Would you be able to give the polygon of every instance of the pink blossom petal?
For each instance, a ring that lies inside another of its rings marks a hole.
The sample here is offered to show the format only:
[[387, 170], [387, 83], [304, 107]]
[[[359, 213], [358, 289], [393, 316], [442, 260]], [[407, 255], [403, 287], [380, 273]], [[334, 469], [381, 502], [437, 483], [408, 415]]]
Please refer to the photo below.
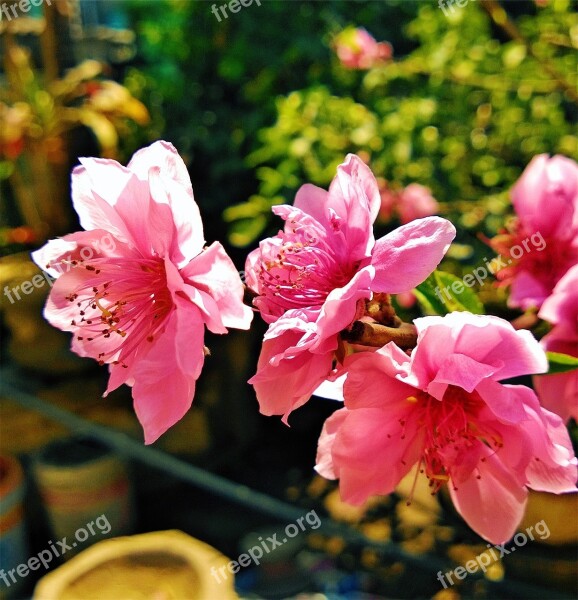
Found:
[[525, 270], [520, 270], [516, 275], [512, 282], [510, 290], [510, 296], [508, 299], [508, 306], [513, 307], [518, 307], [524, 310], [540, 306], [549, 295], [551, 290], [544, 281], [540, 280], [538, 275]]
[[327, 226], [328, 222], [328, 213], [329, 195], [327, 191], [319, 187], [312, 184], [304, 184], [299, 189], [296, 194], [293, 206], [314, 219], [322, 225]]
[[[151, 209], [154, 209], [156, 204], [166, 204], [171, 210], [160, 212], [158, 217], [163, 219], [159, 223], [166, 231], [170, 226], [170, 236], [167, 230], [162, 239], [171, 240], [170, 253], [172, 260], [179, 266], [183, 266], [202, 251], [204, 243], [203, 227], [198, 206], [194, 200], [192, 188], [188, 173], [182, 160], [172, 145], [167, 148], [158, 159], [161, 166], [155, 166], [157, 150], [150, 156], [145, 156], [142, 151], [136, 154], [143, 158], [138, 160], [139, 170], [144, 168], [147, 163], [151, 163], [147, 176], [150, 186], [152, 198]], [[155, 224], [151, 219], [150, 229], [152, 235]], [[136, 161], [134, 157], [129, 167]], [[155, 214], [155, 210], [151, 210], [151, 215]]]
[[381, 206], [381, 200], [378, 186], [373, 174], [367, 165], [356, 155], [348, 154], [343, 164], [338, 167], [337, 174], [330, 186], [328, 193], [331, 209], [340, 220], [336, 221], [330, 217], [329, 221], [332, 228], [337, 228], [344, 231], [349, 251], [349, 256], [351, 261], [360, 260], [369, 256], [374, 246], [372, 227]]
[[278, 338], [264, 340], [258, 363], [257, 372], [248, 382], [254, 386], [259, 404], [261, 413], [268, 416], [282, 413], [285, 424], [290, 413], [307, 402], [315, 389], [323, 382], [332, 370], [332, 353], [318, 354], [303, 352], [289, 359], [284, 359], [278, 362], [277, 366], [270, 366], [273, 359], [298, 343], [302, 333], [289, 331]]
[[484, 380], [476, 387], [476, 391], [481, 397], [496, 417], [503, 422], [517, 424], [522, 427], [527, 417], [524, 408], [524, 404], [527, 398], [526, 392], [532, 392], [527, 388], [523, 386], [504, 385], [492, 380]]
[[357, 304], [358, 300], [371, 298], [371, 292], [370, 288], [373, 275], [373, 268], [369, 266], [356, 273], [344, 287], [332, 290], [327, 297], [322, 307], [317, 323], [317, 332], [319, 337], [327, 337], [335, 335], [350, 325], [355, 317]]
[[[184, 259], [182, 255], [175, 260], [172, 255], [172, 250], [176, 235], [176, 229], [173, 215], [169, 205], [168, 191], [165, 182], [161, 179], [160, 167], [151, 167], [148, 177], [148, 182], [151, 196], [151, 200], [148, 205], [147, 224], [148, 231], [147, 234], [151, 247], [154, 253], [159, 256], [170, 256], [176, 264]], [[202, 238], [200, 244], [202, 249]]]
[[363, 504], [371, 495], [392, 493], [399, 482], [419, 459], [422, 448], [420, 440], [422, 433], [415, 422], [408, 421], [402, 435], [399, 420], [407, 419], [409, 404], [407, 408], [403, 406], [397, 410], [372, 408], [365, 408], [348, 411], [347, 417], [337, 433], [331, 449], [335, 474], [339, 476], [341, 497], [346, 502], [356, 505]]
[[135, 244], [132, 235], [123, 219], [115, 209], [117, 195], [129, 190], [136, 178], [124, 167], [115, 161], [104, 159], [80, 159], [84, 166], [78, 166], [73, 170], [71, 179], [72, 197], [74, 208], [79, 216], [81, 226], [87, 230], [105, 230], [111, 233], [117, 239]]
[[151, 444], [168, 429], [182, 418], [190, 408], [194, 394], [196, 381], [204, 360], [203, 345], [203, 325], [200, 319], [178, 317], [175, 310], [169, 319], [163, 335], [159, 336], [147, 354], [139, 360], [133, 371], [134, 383], [133, 389], [134, 407], [145, 434], [145, 444]]
[[476, 316], [465, 313], [453, 313], [448, 316], [448, 322], [454, 322], [461, 325], [461, 329], [456, 340], [454, 351], [465, 353], [479, 362], [496, 366], [496, 374], [495, 379], [502, 380], [529, 374], [545, 372], [548, 368], [548, 362], [545, 353], [538, 342], [529, 331], [525, 330], [516, 331], [509, 322], [494, 316]]
[[181, 270], [181, 275], [197, 289], [210, 294], [217, 306], [224, 327], [231, 327], [241, 329], [248, 329], [253, 316], [252, 310], [247, 306], [243, 304], [243, 285], [235, 266], [219, 242], [215, 242], [206, 249]]
[[447, 386], [443, 383], [443, 388], [436, 391], [430, 388], [430, 384], [434, 380], [441, 365], [446, 358], [453, 353], [455, 338], [453, 330], [445, 325], [442, 317], [424, 317], [413, 320], [418, 332], [418, 340], [416, 348], [412, 351], [411, 362], [412, 360], [411, 370], [406, 379], [408, 383], [420, 389], [425, 390], [429, 389], [429, 393], [435, 393], [436, 398], [441, 399]]
[[521, 431], [525, 439], [519, 442], [531, 449], [532, 457], [526, 470], [527, 485], [535, 490], [555, 493], [578, 492], [576, 487], [578, 476], [577, 462], [568, 432], [562, 420], [559, 416], [540, 407], [538, 400], [533, 391], [523, 386], [516, 386], [521, 388], [520, 393], [525, 395], [525, 407], [527, 418]]
[[381, 291], [395, 294], [408, 291], [424, 281], [440, 262], [456, 234], [454, 226], [447, 220], [437, 217], [428, 217], [423, 219], [419, 219], [402, 226], [378, 240], [373, 253], [372, 264], [376, 270], [376, 275], [372, 286], [374, 291]]
[[337, 479], [338, 475], [335, 472], [332, 455], [332, 450], [336, 434], [346, 419], [349, 413], [344, 408], [333, 413], [325, 422], [319, 439], [315, 469], [321, 476], [330, 479]]
[[363, 352], [352, 355], [346, 358], [344, 365], [347, 375], [344, 385], [345, 406], [350, 409], [367, 408], [379, 408], [388, 409], [407, 405], [406, 399], [415, 394], [415, 388], [394, 378], [401, 374], [405, 374], [405, 369], [390, 358], [395, 355], [403, 366], [403, 354], [409, 363], [409, 358], [395, 344], [391, 343], [374, 353]]
[[92, 274], [83, 269], [77, 268], [58, 278], [54, 283], [44, 309], [43, 315], [50, 324], [63, 331], [75, 331], [77, 326], [73, 323], [78, 317], [78, 313], [79, 309], [75, 303], [70, 301], [67, 297], [79, 286], [86, 286], [92, 279]]
[[[454, 385], [459, 387], [471, 393], [477, 386], [490, 378], [499, 368], [479, 362], [469, 356], [462, 354], [454, 353], [446, 358], [440, 366], [436, 375], [427, 390], [431, 393], [432, 384], [437, 384]], [[441, 397], [435, 394], [431, 394], [440, 400], [443, 396], [443, 393]]]
[[[501, 380], [528, 374], [544, 372], [548, 369], [547, 359], [543, 350], [530, 332], [524, 330], [516, 331], [510, 323], [497, 317], [486, 315], [475, 315], [465, 312], [452, 312], [444, 317], [423, 317], [414, 321], [420, 335], [418, 347], [415, 352], [416, 367], [422, 367], [425, 362], [429, 365], [427, 377], [431, 380], [440, 368], [446, 356], [456, 354], [465, 355], [479, 363], [493, 367], [494, 379]], [[428, 342], [421, 343], [421, 337], [428, 336]]]
[[543, 406], [548, 410], [557, 414], [566, 422], [571, 417], [578, 421], [578, 370], [574, 370], [569, 372], [551, 375], [541, 376], [537, 376], [533, 378], [533, 384]]
[[121, 385], [125, 384], [131, 387], [134, 385], [134, 379], [132, 376], [132, 368], [125, 368], [119, 364], [109, 364], [109, 379], [105, 393], [103, 395], [106, 399], [107, 395], [121, 386]]
[[474, 475], [465, 481], [460, 482], [457, 490], [454, 490], [452, 484], [448, 486], [452, 500], [457, 510], [471, 528], [484, 538], [495, 544], [500, 544], [505, 542], [513, 536], [523, 516], [527, 498], [527, 490], [512, 480], [509, 470], [505, 468], [496, 455], [487, 447], [485, 461], [477, 463], [480, 476], [478, 480]]
[[[378, 215], [381, 204], [381, 199], [379, 189], [374, 175], [369, 167], [356, 155], [352, 154], [348, 154], [344, 162], [338, 167], [336, 180], [334, 184], [330, 189], [329, 193], [336, 192], [338, 184], [342, 196], [349, 208], [342, 216], [355, 214], [360, 203], [360, 194], [363, 204], [367, 203], [369, 209], [370, 221], [370, 225], [374, 222]], [[360, 222], [365, 222], [364, 217]]]
[[545, 153], [534, 157], [528, 165], [512, 190], [511, 194], [514, 207], [528, 231], [539, 232], [544, 236], [556, 236], [563, 239], [571, 236], [573, 232], [570, 226], [576, 208], [576, 203], [578, 196], [578, 165], [572, 160], [563, 156], [548, 157]]
[[[190, 178], [186, 167], [182, 159], [175, 148], [171, 143], [164, 141], [157, 141], [149, 146], [138, 151], [134, 154], [127, 167], [131, 171], [135, 173], [141, 180], [147, 180], [151, 168], [159, 168], [165, 179], [173, 181], [181, 187], [187, 194], [190, 200], [194, 202], [194, 198]], [[194, 229], [196, 235], [202, 238], [202, 224], [199, 216], [199, 221]]]
[[[127, 257], [138, 258], [139, 254], [134, 248], [113, 237], [111, 233], [104, 230], [94, 230], [92, 231], [81, 231], [48, 241], [43, 247], [31, 253], [32, 259], [40, 268], [50, 274], [53, 278], [57, 278], [77, 268], [83, 269], [84, 264], [94, 264], [95, 259], [118, 257]], [[77, 262], [76, 266], [73, 261]]]
[[[348, 260], [355, 261], [368, 257], [374, 243], [372, 232], [372, 224], [376, 219], [381, 203], [380, 195], [376, 180], [368, 166], [357, 155], [349, 154], [340, 166], [328, 192], [309, 184], [302, 186], [296, 196], [294, 206], [314, 218], [323, 228], [322, 236], [333, 235], [339, 240], [336, 252], [347, 252]], [[280, 206], [273, 210], [277, 215]]]
[[[144, 256], [150, 255], [153, 247], [149, 238], [150, 230], [148, 219], [151, 199], [148, 181], [144, 181], [114, 161], [92, 158], [81, 158], [82, 167], [77, 167], [73, 172], [73, 197], [75, 208], [81, 218], [83, 227], [92, 221], [97, 223], [100, 228], [107, 229], [121, 239], [125, 238], [137, 247]], [[91, 189], [94, 200], [92, 204], [87, 201], [88, 196], [80, 193], [86, 187]], [[111, 215], [108, 205], [112, 207], [115, 214]], [[77, 190], [76, 183], [84, 187]], [[83, 218], [88, 211], [88, 219]], [[111, 222], [107, 225], [105, 219]]]
[[261, 252], [261, 248], [256, 248], [247, 255], [245, 266], [245, 282], [248, 288], [256, 293], [259, 293], [259, 279], [258, 274], [260, 266]]

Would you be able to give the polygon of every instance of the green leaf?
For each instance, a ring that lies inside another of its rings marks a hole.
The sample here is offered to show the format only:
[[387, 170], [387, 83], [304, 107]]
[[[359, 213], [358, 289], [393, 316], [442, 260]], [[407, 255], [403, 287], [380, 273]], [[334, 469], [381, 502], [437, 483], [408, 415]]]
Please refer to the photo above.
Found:
[[567, 354], [552, 352], [546, 352], [549, 363], [549, 369], [547, 374], [554, 374], [567, 372], [573, 370], [578, 369], [578, 358]]
[[229, 241], [233, 246], [242, 248], [247, 246], [256, 240], [267, 226], [267, 218], [263, 215], [258, 215], [253, 218], [236, 220], [231, 226], [229, 230]]
[[423, 311], [428, 315], [443, 315], [455, 311], [468, 311], [475, 314], [484, 314], [484, 306], [474, 291], [463, 283], [459, 277], [449, 273], [436, 270], [421, 284], [415, 288], [414, 292]]

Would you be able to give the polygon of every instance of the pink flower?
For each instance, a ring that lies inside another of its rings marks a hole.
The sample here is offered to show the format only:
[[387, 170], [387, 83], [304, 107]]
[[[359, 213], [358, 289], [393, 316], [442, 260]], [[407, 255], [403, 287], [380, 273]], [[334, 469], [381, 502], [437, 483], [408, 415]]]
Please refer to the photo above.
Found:
[[410, 357], [391, 342], [376, 352], [354, 354], [345, 359], [343, 370], [346, 374], [344, 388], [345, 406], [327, 420], [320, 438], [316, 470], [329, 479], [339, 478], [342, 499], [353, 504], [362, 504], [370, 495], [390, 493], [416, 463], [429, 480], [433, 494], [446, 482], [457, 510], [475, 531], [493, 543], [502, 543], [512, 536], [523, 515], [529, 488], [557, 493], [576, 491], [577, 465], [567, 430], [559, 417], [541, 407], [533, 391], [525, 386], [501, 384], [501, 380], [547, 370], [545, 353], [528, 331], [515, 331], [509, 323], [496, 317], [457, 312], [445, 316], [416, 319], [418, 342]]
[[398, 200], [398, 193], [394, 190], [390, 188], [388, 182], [381, 177], [375, 180], [377, 181], [380, 194], [380, 201], [381, 199], [380, 208], [378, 214], [378, 222], [387, 223], [391, 220], [396, 209]]
[[391, 44], [387, 42], [382, 42], [378, 43], [364, 28], [355, 28], [351, 27], [344, 30], [335, 37], [334, 44], [336, 53], [342, 65], [349, 69], [369, 69], [379, 64], [391, 60], [393, 52]]
[[416, 183], [412, 183], [403, 189], [398, 198], [397, 203], [397, 210], [401, 223], [407, 223], [413, 220], [435, 214], [439, 208], [438, 204], [427, 187]]
[[172, 144], [157, 142], [135, 154], [126, 168], [112, 160], [85, 158], [72, 174], [72, 198], [84, 230], [52, 241], [33, 254], [34, 261], [56, 278], [45, 308], [45, 317], [54, 326], [73, 333], [72, 349], [81, 356], [91, 357], [109, 366], [110, 378], [106, 395], [124, 383], [132, 387], [135, 410], [144, 430], [146, 444], [151, 443], [182, 417], [190, 407], [204, 360], [204, 327], [215, 333], [226, 333], [226, 327], [248, 328], [252, 317], [251, 310], [242, 304], [243, 286], [235, 266], [217, 241], [205, 249], [202, 223], [185, 165]]
[[455, 229], [448, 221], [435, 217], [415, 221], [396, 230], [375, 242], [371, 228], [380, 207], [379, 191], [371, 170], [355, 155], [348, 155], [345, 162], [340, 166], [328, 192], [310, 184], [300, 187], [293, 206], [274, 206], [273, 212], [285, 219], [285, 229], [276, 236], [265, 240], [246, 259], [247, 284], [258, 296], [253, 302], [269, 326], [265, 336], [256, 374], [249, 382], [254, 385], [263, 415], [284, 414], [285, 421], [291, 411], [305, 403], [314, 391], [331, 373], [333, 360], [340, 341], [339, 333], [351, 325], [359, 311], [359, 306], [375, 292], [398, 293], [408, 291], [424, 280], [440, 261], [455, 235]]
[[572, 265], [578, 263], [578, 164], [571, 159], [558, 155], [551, 158], [544, 154], [534, 157], [512, 190], [512, 200], [518, 219], [513, 234], [496, 236], [491, 242], [492, 247], [501, 254], [508, 257], [508, 266], [498, 273], [498, 278], [511, 287], [510, 306], [523, 308], [540, 307], [542, 303], [551, 293], [556, 284]]
[[[574, 265], [557, 284], [552, 294], [544, 302], [539, 313], [539, 317], [555, 325], [552, 330], [541, 340], [542, 346], [549, 351], [562, 353], [578, 357], [578, 265]], [[534, 386], [543, 405], [548, 409], [558, 414], [566, 421], [571, 417], [578, 420], [578, 370], [552, 375], [534, 377]]]
[[392, 217], [396, 212], [400, 221], [404, 224], [416, 219], [433, 215], [438, 211], [439, 207], [438, 203], [432, 195], [430, 189], [417, 183], [413, 183], [400, 190], [391, 189], [386, 181], [380, 178], [378, 181], [379, 185], [381, 200], [381, 204], [378, 216], [381, 222], [388, 223]]

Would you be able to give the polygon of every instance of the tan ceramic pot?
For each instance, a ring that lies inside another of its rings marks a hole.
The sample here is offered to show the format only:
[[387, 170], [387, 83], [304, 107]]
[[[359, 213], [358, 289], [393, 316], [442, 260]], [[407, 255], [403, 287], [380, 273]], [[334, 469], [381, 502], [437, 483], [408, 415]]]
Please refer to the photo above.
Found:
[[101, 600], [105, 599], [146, 600], [233, 600], [238, 598], [233, 587], [233, 575], [229, 572], [227, 578], [216, 578], [211, 575], [211, 569], [225, 568], [229, 560], [210, 546], [179, 531], [173, 530], [118, 538], [99, 542], [41, 579], [35, 589], [33, 600]]

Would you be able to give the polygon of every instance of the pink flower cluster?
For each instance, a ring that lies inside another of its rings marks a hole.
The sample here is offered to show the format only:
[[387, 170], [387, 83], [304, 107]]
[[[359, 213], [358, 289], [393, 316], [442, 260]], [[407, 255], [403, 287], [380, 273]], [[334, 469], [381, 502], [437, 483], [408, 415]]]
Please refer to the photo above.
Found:
[[340, 333], [364, 316], [363, 305], [376, 292], [402, 293], [420, 283], [438, 263], [456, 232], [446, 220], [435, 217], [412, 221], [374, 243], [371, 228], [379, 207], [379, 188], [369, 168], [350, 154], [327, 191], [308, 185], [299, 190], [293, 207], [283, 206], [272, 209], [285, 220], [285, 229], [250, 254], [246, 264], [247, 283], [257, 295], [254, 303], [269, 324], [253, 383], [262, 413], [285, 415], [304, 404], [323, 381], [346, 378], [343, 390], [345, 406], [327, 420], [319, 442], [317, 471], [328, 478], [339, 479], [343, 500], [358, 505], [374, 494], [389, 494], [416, 463], [431, 483], [433, 494], [446, 483], [458, 511], [476, 532], [497, 544], [510, 539], [523, 515], [529, 488], [557, 493], [576, 491], [577, 465], [567, 431], [561, 418], [541, 407], [535, 393], [528, 387], [500, 383], [507, 378], [547, 372], [548, 364], [543, 349], [528, 331], [516, 332], [506, 320], [463, 313], [417, 319], [418, 343], [410, 357], [392, 342], [375, 351], [363, 351], [347, 356]]
[[[510, 306], [526, 309], [540, 306], [552, 292], [555, 286], [569, 269], [578, 263], [578, 163], [562, 156], [537, 155], [529, 164], [511, 192], [512, 203], [517, 216], [513, 233], [496, 236], [490, 243], [501, 254], [509, 258], [511, 264], [498, 273], [498, 278], [511, 287], [509, 302]], [[535, 233], [539, 233], [545, 241], [545, 249], [539, 252], [527, 252], [517, 259], [510, 255], [509, 249]]]
[[362, 504], [370, 495], [390, 493], [415, 464], [428, 479], [433, 493], [446, 483], [456, 509], [473, 529], [492, 543], [502, 543], [511, 538], [524, 513], [528, 488], [556, 493], [576, 491], [577, 465], [568, 433], [560, 417], [542, 408], [534, 392], [525, 386], [502, 384], [503, 379], [547, 371], [547, 359], [537, 341], [526, 331], [516, 332], [508, 322], [498, 318], [456, 312], [443, 317], [428, 317], [415, 320], [419, 334], [417, 345], [410, 357], [391, 342], [375, 352], [361, 352], [346, 358], [343, 367], [346, 377], [344, 388], [345, 405], [327, 420], [320, 438], [316, 470], [329, 479], [339, 478], [342, 498], [353, 504]]
[[[542, 345], [547, 350], [578, 356], [578, 163], [563, 156], [537, 155], [530, 163], [514, 187], [511, 194], [513, 206], [517, 216], [513, 233], [496, 236], [490, 244], [503, 255], [510, 256], [509, 249], [530, 235], [538, 233], [543, 237], [545, 245], [542, 251], [525, 253], [517, 260], [510, 258], [510, 265], [497, 274], [505, 285], [511, 285], [509, 305], [526, 309], [538, 308], [540, 318], [554, 325], [553, 330], [543, 338]], [[533, 382], [545, 406], [555, 411], [566, 419], [571, 417], [578, 418], [578, 370], [560, 374], [536, 377]]]
[[434, 217], [414, 221], [375, 241], [372, 228], [380, 207], [380, 196], [376, 180], [369, 168], [356, 155], [347, 155], [328, 191], [306, 184], [298, 191], [294, 205], [274, 207], [273, 212], [285, 219], [285, 228], [276, 237], [266, 239], [248, 257], [246, 267], [247, 285], [258, 295], [254, 303], [269, 326], [264, 340], [256, 375], [249, 381], [254, 385], [261, 410], [266, 415], [283, 414], [285, 421], [292, 410], [304, 404], [319, 385], [330, 376], [340, 343], [340, 334], [358, 318], [360, 309], [374, 292], [393, 293], [407, 292], [423, 281], [437, 266], [455, 235], [455, 228], [447, 220]]
[[[284, 421], [320, 387], [343, 381], [344, 405], [325, 422], [319, 443], [316, 470], [327, 478], [339, 478], [343, 500], [358, 505], [374, 494], [389, 494], [412, 468], [427, 478], [434, 494], [445, 484], [458, 511], [475, 531], [495, 544], [510, 539], [523, 515], [529, 489], [558, 493], [576, 492], [577, 462], [563, 418], [577, 417], [578, 371], [549, 376], [546, 349], [578, 356], [578, 164], [562, 157], [536, 157], [512, 192], [519, 223], [512, 237], [493, 241], [504, 249], [520, 236], [539, 231], [547, 241], [548, 250], [539, 260], [525, 257], [508, 269], [515, 306], [541, 306], [539, 316], [554, 326], [539, 344], [529, 331], [517, 331], [504, 319], [461, 312], [415, 320], [413, 350], [405, 352], [392, 341], [377, 348], [350, 345], [347, 341], [356, 325], [389, 327], [374, 321], [370, 309], [378, 299], [387, 308], [390, 294], [406, 294], [423, 281], [439, 264], [457, 232], [449, 220], [426, 215], [436, 204], [426, 187], [406, 187], [398, 213], [407, 223], [376, 241], [372, 229], [382, 205], [380, 190], [371, 170], [358, 156], [348, 155], [327, 190], [307, 184], [300, 188], [293, 203], [272, 208], [285, 224], [278, 234], [264, 240], [247, 257], [245, 272], [254, 305], [268, 325], [255, 374], [251, 379], [263, 415], [283, 415]], [[72, 350], [109, 366], [108, 393], [124, 383], [132, 387], [135, 411], [143, 427], [146, 443], [152, 443], [189, 410], [205, 358], [204, 330], [223, 335], [230, 328], [248, 329], [253, 311], [243, 303], [244, 288], [235, 266], [218, 241], [206, 247], [201, 219], [185, 165], [172, 145], [160, 141], [136, 153], [126, 168], [113, 160], [83, 159], [72, 175], [72, 198], [84, 230], [50, 242], [33, 254], [35, 262], [57, 278], [44, 310], [49, 323], [73, 334]], [[545, 407], [530, 387], [506, 383], [510, 378], [533, 374]], [[106, 235], [115, 239], [97, 254], [83, 252]]]
[[392, 45], [387, 42], [378, 42], [363, 28], [355, 28], [351, 27], [344, 30], [335, 37], [334, 42], [335, 51], [342, 65], [348, 69], [354, 69], [365, 70], [384, 63], [391, 60], [393, 55]]

